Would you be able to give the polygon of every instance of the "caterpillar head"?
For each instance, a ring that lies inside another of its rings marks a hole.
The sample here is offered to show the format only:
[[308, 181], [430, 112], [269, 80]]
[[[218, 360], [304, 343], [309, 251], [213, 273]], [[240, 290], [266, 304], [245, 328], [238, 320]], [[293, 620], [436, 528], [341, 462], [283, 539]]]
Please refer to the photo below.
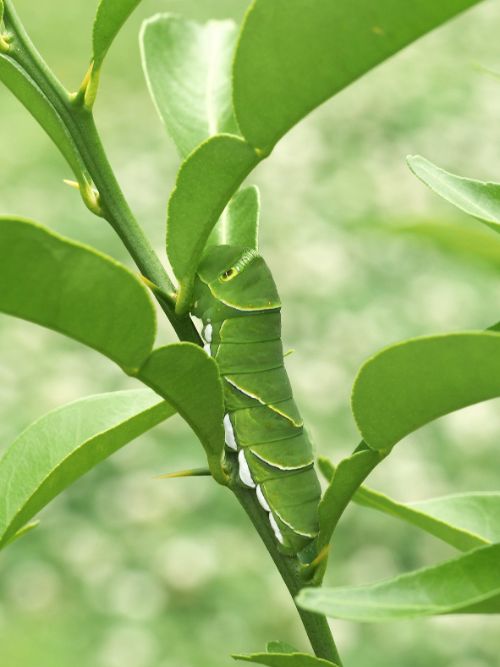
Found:
[[213, 298], [230, 308], [242, 311], [260, 311], [280, 308], [280, 300], [274, 280], [268, 266], [260, 255], [253, 249], [226, 245], [208, 247], [198, 268], [198, 280], [207, 287]]

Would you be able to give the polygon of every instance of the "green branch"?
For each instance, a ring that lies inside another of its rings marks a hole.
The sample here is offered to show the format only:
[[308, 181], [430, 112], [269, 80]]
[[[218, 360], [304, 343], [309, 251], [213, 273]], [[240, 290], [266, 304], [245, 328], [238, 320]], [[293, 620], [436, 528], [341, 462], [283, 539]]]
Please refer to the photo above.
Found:
[[[110, 223], [124, 244], [132, 258], [143, 275], [165, 293], [172, 293], [174, 288], [163, 266], [143, 231], [137, 222], [121, 190], [102, 145], [92, 113], [82, 105], [75, 104], [73, 98], [55, 76], [45, 62], [28, 36], [13, 7], [11, 1], [7, 0], [5, 4], [5, 23], [12, 35], [9, 55], [19, 63], [35, 82], [47, 98], [65, 125], [93, 182], [98, 195], [99, 213]], [[190, 341], [200, 344], [199, 336], [190, 318], [176, 316], [173, 304], [157, 294], [159, 303], [181, 340]], [[91, 210], [96, 213], [95, 208], [86, 201], [86, 192], [81, 192], [84, 200]]]
[[312, 647], [317, 657], [330, 661], [341, 667], [342, 663], [336, 645], [326, 618], [322, 615], [311, 613], [300, 608], [296, 605], [295, 598], [303, 587], [307, 585], [300, 573], [297, 559], [284, 555], [279, 551], [275, 537], [266, 515], [259, 504], [255, 494], [252, 490], [242, 488], [237, 484], [232, 484], [231, 489], [253, 524], [277, 568], [292, 597]]

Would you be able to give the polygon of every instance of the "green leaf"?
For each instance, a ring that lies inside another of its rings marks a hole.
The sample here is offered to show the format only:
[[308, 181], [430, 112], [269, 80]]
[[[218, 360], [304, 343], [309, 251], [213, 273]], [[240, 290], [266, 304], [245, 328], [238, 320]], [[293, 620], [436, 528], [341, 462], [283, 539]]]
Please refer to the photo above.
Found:
[[362, 367], [353, 386], [352, 408], [359, 429], [368, 445], [374, 449], [388, 450], [407, 435], [437, 418], [467, 406], [500, 396], [500, 334], [491, 332], [466, 332], [411, 339], [384, 349], [370, 359]]
[[[391, 223], [376, 222], [376, 230], [393, 235], [403, 236], [408, 235], [419, 241], [430, 243], [439, 250], [461, 261], [468, 261], [476, 265], [480, 264], [496, 271], [500, 270], [500, 238], [492, 235], [491, 231], [482, 226], [477, 226], [468, 219], [464, 225], [461, 221], [444, 222], [432, 220], [417, 220], [409, 224], [405, 223], [400, 225]], [[374, 229], [373, 223], [369, 226]]]
[[268, 643], [266, 648], [268, 653], [279, 653], [283, 654], [290, 653], [298, 653], [297, 649], [289, 644], [279, 641], [273, 641]]
[[0, 81], [12, 92], [31, 114], [52, 140], [64, 157], [81, 185], [91, 182], [87, 173], [72, 138], [58, 114], [45, 95], [38, 86], [24, 70], [10, 56], [0, 53]]
[[4, 548], [9, 545], [16, 541], [30, 532], [39, 526], [40, 522], [39, 521], [35, 521], [25, 525], [25, 526], [18, 530], [15, 534], [8, 538], [3, 546], [0, 546], [0, 549]]
[[365, 622], [389, 621], [426, 616], [465, 613], [495, 614], [500, 612], [500, 545], [496, 544], [475, 550], [452, 560], [379, 583], [357, 587], [305, 589], [300, 592], [296, 602], [304, 609], [332, 617]]
[[295, 653], [259, 653], [248, 655], [232, 655], [235, 660], [255, 663], [272, 667], [335, 667], [334, 663], [329, 661], [306, 654], [297, 652]]
[[130, 373], [134, 373], [151, 351], [155, 336], [155, 313], [147, 291], [141, 282], [122, 265], [90, 248], [64, 238], [35, 223], [23, 219], [0, 218], [0, 311], [34, 322], [69, 336], [95, 349], [112, 359]]
[[[500, 493], [475, 493], [457, 494], [414, 503], [402, 503], [394, 500], [386, 495], [362, 485], [352, 497], [353, 501], [362, 506], [381, 512], [410, 524], [440, 539], [461, 551], [468, 551], [487, 544], [500, 541]], [[319, 460], [319, 468], [330, 483], [334, 480], [335, 468], [328, 460], [323, 458]]]
[[93, 49], [94, 71], [98, 71], [112, 43], [125, 22], [140, 3], [142, 0], [101, 0], [97, 10], [93, 28]]
[[159, 14], [145, 22], [141, 34], [142, 61], [150, 92], [160, 116], [183, 158], [207, 138], [217, 134], [238, 132], [232, 106], [231, 68], [237, 33], [234, 21], [212, 21], [202, 24], [169, 14]]
[[496, 232], [500, 232], [500, 184], [484, 182], [461, 177], [445, 171], [420, 156], [410, 156], [407, 161], [414, 174], [440, 196], [461, 210], [485, 223]]
[[219, 245], [223, 244], [251, 248], [258, 250], [258, 239], [260, 208], [260, 195], [257, 186], [251, 186], [237, 192], [229, 203], [211, 234], [208, 244]]
[[328, 545], [340, 518], [358, 488], [370, 473], [385, 456], [379, 452], [371, 450], [362, 444], [353, 455], [341, 461], [334, 472], [331, 480], [319, 504], [319, 532], [317, 540], [319, 552]]
[[234, 102], [237, 119], [243, 135], [251, 145], [268, 152], [290, 128], [316, 107], [377, 65], [423, 35], [464, 10], [478, 3], [478, 0], [414, 0], [409, 15], [407, 4], [397, 0], [316, 0], [312, 3], [305, 0], [254, 0], [246, 16], [237, 49], [234, 70]]
[[361, 487], [353, 500], [361, 505], [381, 512], [404, 521], [423, 530], [462, 551], [467, 551], [494, 542], [500, 542], [500, 493], [470, 493], [453, 495], [409, 504], [397, 502], [387, 496], [366, 487]]
[[149, 386], [171, 403], [191, 427], [200, 440], [206, 452], [211, 473], [218, 482], [224, 484], [228, 481], [222, 466], [225, 442], [223, 425], [224, 409], [223, 391], [217, 364], [199, 347], [191, 343], [177, 343], [154, 351], [140, 370], [138, 377]]
[[25, 524], [54, 498], [75, 481], [121, 447], [174, 414], [175, 410], [152, 391], [141, 389], [92, 396], [67, 405], [46, 415], [28, 427], [7, 450], [0, 462], [0, 548], [4, 546], [22, 531]]
[[169, 200], [167, 228], [167, 252], [173, 270], [180, 283], [180, 290], [177, 307], [179, 312], [185, 312], [189, 309], [193, 280], [200, 259], [211, 232], [227, 204], [242, 182], [260, 159], [253, 149], [242, 138], [231, 135], [218, 135], [207, 140], [186, 159], [179, 172], [176, 185]]

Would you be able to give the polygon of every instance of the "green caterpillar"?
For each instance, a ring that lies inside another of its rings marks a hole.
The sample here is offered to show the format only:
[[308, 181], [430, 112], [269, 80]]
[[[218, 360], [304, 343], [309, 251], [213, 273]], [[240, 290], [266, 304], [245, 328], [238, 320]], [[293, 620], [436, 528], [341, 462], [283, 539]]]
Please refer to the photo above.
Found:
[[293, 397], [290, 383], [284, 365], [281, 337], [281, 304], [274, 280], [268, 266], [255, 250], [228, 245], [218, 245], [207, 248], [198, 269], [195, 283], [193, 315], [202, 319], [205, 349], [218, 363], [224, 385], [226, 414], [224, 419], [226, 446], [237, 453], [239, 477], [244, 486], [254, 488], [263, 510], [268, 513], [270, 522], [282, 550], [290, 554], [297, 554], [307, 547], [318, 533], [318, 508], [321, 492], [315, 469], [312, 447]]

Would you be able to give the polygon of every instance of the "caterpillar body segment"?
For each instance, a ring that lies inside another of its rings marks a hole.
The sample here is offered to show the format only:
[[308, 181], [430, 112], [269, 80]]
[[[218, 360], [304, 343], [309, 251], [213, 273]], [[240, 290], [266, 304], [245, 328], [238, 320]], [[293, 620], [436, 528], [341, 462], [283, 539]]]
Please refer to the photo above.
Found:
[[319, 482], [313, 466], [314, 460], [311, 443], [294, 400], [291, 386], [284, 365], [281, 337], [281, 304], [271, 272], [262, 258], [254, 250], [223, 245], [208, 247], [200, 264], [195, 283], [193, 314], [202, 320], [205, 349], [218, 363], [224, 385], [226, 412], [224, 423], [228, 451], [234, 451], [242, 484], [255, 490], [263, 512], [267, 512], [277, 540], [286, 553], [297, 554], [311, 544], [318, 532], [318, 506], [321, 494]]

